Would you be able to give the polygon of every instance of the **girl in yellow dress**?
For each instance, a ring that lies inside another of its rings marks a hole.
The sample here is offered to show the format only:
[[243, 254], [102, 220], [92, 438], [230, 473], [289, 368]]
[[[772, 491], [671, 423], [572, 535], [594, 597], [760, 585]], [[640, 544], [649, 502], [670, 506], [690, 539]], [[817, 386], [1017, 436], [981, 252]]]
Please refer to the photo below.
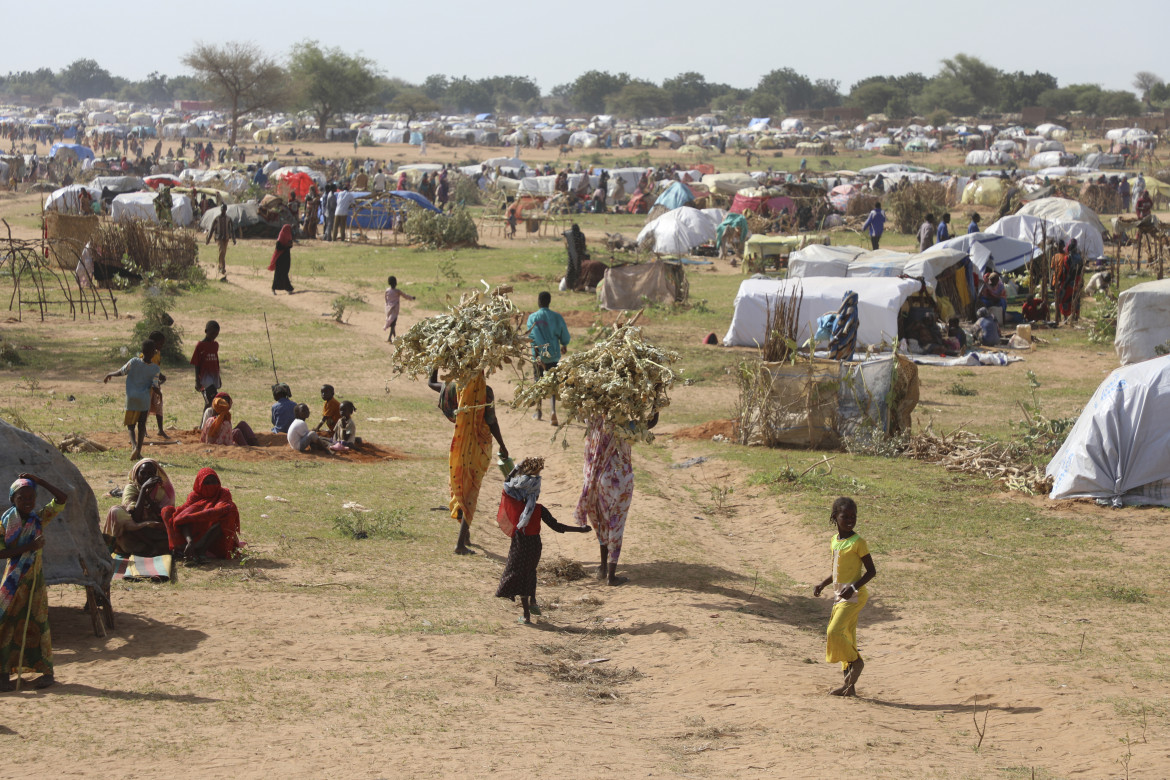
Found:
[[832, 505], [831, 521], [837, 526], [837, 533], [830, 542], [833, 564], [832, 574], [814, 588], [814, 596], [819, 596], [823, 589], [832, 584], [835, 598], [827, 633], [826, 663], [841, 662], [845, 683], [829, 692], [833, 695], [855, 697], [855, 685], [864, 667], [864, 662], [857, 651], [856, 632], [859, 612], [868, 600], [868, 591], [865, 585], [876, 576], [876, 569], [866, 543], [854, 530], [857, 519], [856, 503], [848, 497], [839, 497]]

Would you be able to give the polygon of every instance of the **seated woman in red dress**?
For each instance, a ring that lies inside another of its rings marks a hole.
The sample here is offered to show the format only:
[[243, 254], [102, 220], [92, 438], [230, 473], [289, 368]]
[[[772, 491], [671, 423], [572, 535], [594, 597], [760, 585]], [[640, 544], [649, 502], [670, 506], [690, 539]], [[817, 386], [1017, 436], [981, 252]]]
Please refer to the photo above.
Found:
[[197, 474], [192, 491], [184, 504], [177, 508], [165, 507], [162, 514], [171, 548], [176, 555], [200, 563], [208, 553], [223, 560], [233, 558], [241, 544], [239, 540], [240, 526], [239, 512], [228, 490], [222, 487], [219, 477], [212, 468], [203, 468]]

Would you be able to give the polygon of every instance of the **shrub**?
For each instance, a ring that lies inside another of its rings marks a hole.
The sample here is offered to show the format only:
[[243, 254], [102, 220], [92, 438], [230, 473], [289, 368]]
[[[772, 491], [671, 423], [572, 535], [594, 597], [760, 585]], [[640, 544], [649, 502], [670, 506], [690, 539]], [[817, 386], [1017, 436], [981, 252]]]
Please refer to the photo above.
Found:
[[945, 186], [937, 182], [919, 182], [905, 186], [886, 196], [884, 204], [888, 212], [893, 216], [896, 230], [905, 234], [915, 234], [927, 214], [934, 214], [937, 218], [947, 211]]
[[333, 529], [344, 537], [357, 540], [370, 538], [401, 539], [409, 535], [401, 528], [407, 514], [400, 508], [388, 511], [382, 510], [368, 512], [354, 511], [335, 516], [331, 522]]
[[1088, 339], [1091, 343], [1112, 345], [1116, 335], [1117, 320], [1118, 312], [1117, 301], [1107, 292], [1102, 291], [1095, 294], [1094, 299], [1096, 303], [1091, 315], [1088, 315], [1089, 325]]
[[182, 328], [176, 324], [168, 312], [174, 302], [174, 295], [168, 287], [151, 287], [145, 293], [141, 318], [136, 322], [127, 350], [130, 355], [137, 355], [140, 351], [142, 342], [148, 339], [151, 332], [160, 331], [165, 335], [166, 341], [162, 349], [162, 361], [163, 365], [178, 366], [186, 365], [187, 361], [182, 349]]
[[404, 230], [410, 243], [429, 249], [477, 245], [478, 233], [474, 220], [464, 206], [457, 206], [448, 214], [435, 212], [415, 206], [408, 207]]

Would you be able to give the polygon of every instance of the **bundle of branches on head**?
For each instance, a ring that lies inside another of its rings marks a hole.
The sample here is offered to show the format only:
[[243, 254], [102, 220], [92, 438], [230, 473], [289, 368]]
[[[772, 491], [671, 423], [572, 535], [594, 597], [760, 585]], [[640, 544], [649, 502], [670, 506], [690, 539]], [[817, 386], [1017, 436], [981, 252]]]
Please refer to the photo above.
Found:
[[644, 340], [641, 328], [628, 324], [616, 325], [613, 333], [585, 351], [563, 356], [560, 362], [539, 380], [518, 390], [513, 402], [515, 407], [531, 407], [546, 398], [556, 397], [560, 400], [562, 428], [574, 420], [586, 423], [599, 416], [610, 424], [617, 435], [646, 442], [654, 440], [650, 426], [656, 414], [670, 403], [668, 392], [676, 379], [671, 365], [679, 359], [677, 352], [661, 349]]
[[393, 358], [395, 375], [405, 374], [413, 378], [424, 377], [437, 369], [443, 381], [453, 381], [462, 386], [482, 371], [487, 376], [502, 367], [527, 358], [532, 350], [521, 313], [505, 293], [510, 292], [511, 287], [502, 287], [492, 291], [476, 291], [465, 294], [458, 303], [449, 307], [449, 312], [420, 321], [410, 328], [400, 339]]

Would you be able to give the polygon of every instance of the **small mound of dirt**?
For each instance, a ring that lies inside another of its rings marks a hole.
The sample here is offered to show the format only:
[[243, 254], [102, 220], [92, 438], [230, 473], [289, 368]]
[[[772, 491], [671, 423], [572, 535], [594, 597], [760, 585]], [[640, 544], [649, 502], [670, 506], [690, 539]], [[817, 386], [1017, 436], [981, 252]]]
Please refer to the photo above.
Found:
[[[143, 450], [145, 457], [164, 458], [175, 454], [194, 455], [204, 455], [213, 449], [216, 456], [226, 459], [243, 461], [292, 460], [315, 458], [364, 464], [408, 458], [407, 454], [366, 441], [346, 453], [312, 451], [305, 453], [294, 452], [289, 446], [286, 435], [277, 433], [256, 433], [258, 444], [254, 446], [212, 445], [200, 442], [198, 430], [178, 431], [173, 429], [168, 431], [169, 439], [164, 439], [149, 431]], [[83, 434], [86, 439], [113, 451], [123, 451], [129, 456], [130, 444], [126, 432], [97, 431]]]
[[676, 439], [701, 440], [709, 440], [718, 434], [730, 439], [733, 435], [734, 429], [734, 420], [714, 420], [679, 430], [670, 435]]
[[510, 281], [515, 282], [521, 282], [542, 281], [545, 277], [525, 272], [521, 272], [510, 277]]
[[585, 569], [579, 562], [570, 560], [562, 556], [558, 556], [550, 561], [542, 561], [538, 566], [537, 574], [542, 584], [548, 585], [571, 582], [583, 579], [587, 576]]

